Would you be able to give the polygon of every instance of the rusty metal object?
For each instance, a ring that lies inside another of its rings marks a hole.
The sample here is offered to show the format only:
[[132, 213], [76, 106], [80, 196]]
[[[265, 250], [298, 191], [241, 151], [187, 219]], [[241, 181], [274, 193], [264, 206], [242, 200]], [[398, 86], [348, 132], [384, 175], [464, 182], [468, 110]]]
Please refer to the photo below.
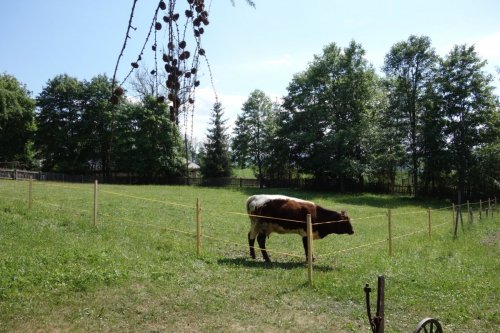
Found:
[[442, 327], [438, 320], [433, 318], [424, 318], [424, 319], [420, 321], [413, 333], [443, 333]]
[[371, 289], [367, 283], [364, 289], [365, 293], [367, 312], [368, 319], [373, 333], [384, 333], [384, 294], [385, 280], [383, 276], [378, 277], [377, 302], [377, 309], [376, 314], [373, 318], [371, 314], [370, 295]]
[[371, 290], [372, 290], [370, 286], [369, 288], [369, 284], [366, 284], [364, 288], [365, 294], [366, 304], [368, 320], [372, 331], [374, 333], [376, 332], [376, 326], [371, 315], [370, 296]]
[[[371, 329], [372, 333], [384, 333], [385, 328], [384, 323], [384, 307], [385, 281], [384, 277], [380, 275], [378, 278], [377, 295], [377, 310], [376, 315], [372, 317], [371, 311], [370, 298], [370, 294], [372, 290], [367, 283], [364, 288], [366, 302], [367, 314]], [[433, 318], [425, 318], [419, 322], [416, 328], [412, 333], [443, 333], [442, 327], [438, 320]]]

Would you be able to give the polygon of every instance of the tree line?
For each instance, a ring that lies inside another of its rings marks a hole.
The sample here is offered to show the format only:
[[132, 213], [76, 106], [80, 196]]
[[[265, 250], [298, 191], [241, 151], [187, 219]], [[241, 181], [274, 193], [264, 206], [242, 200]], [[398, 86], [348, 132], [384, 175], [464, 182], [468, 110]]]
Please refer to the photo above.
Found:
[[186, 158], [198, 161], [205, 177], [227, 177], [234, 167], [252, 167], [260, 181], [308, 177], [315, 186], [343, 191], [363, 189], [365, 182], [395, 184], [400, 174], [409, 174], [409, 183], [421, 194], [449, 193], [450, 184], [466, 195], [488, 188], [496, 193], [500, 188], [500, 132], [499, 101], [494, 92], [493, 76], [484, 71], [485, 61], [479, 58], [473, 46], [457, 45], [443, 58], [438, 57], [427, 36], [411, 36], [406, 40], [394, 44], [386, 55], [380, 76], [366, 59], [363, 47], [354, 41], [344, 48], [333, 43], [325, 47], [322, 54], [316, 55], [306, 69], [293, 77], [281, 102], [273, 102], [263, 91], [255, 90], [249, 96], [236, 120], [233, 133], [229, 135], [222, 104], [214, 103], [207, 137], [198, 151], [187, 152], [189, 144], [169, 118], [167, 103], [159, 103], [153, 95], [154, 87], [147, 87], [148, 78], [138, 78], [132, 86], [142, 93], [142, 99], [134, 101], [124, 95], [117, 106], [109, 102], [111, 82], [105, 75], [96, 76], [89, 81], [81, 81], [68, 75], [59, 75], [49, 81], [34, 100], [25, 86], [8, 74], [0, 75], [0, 162], [17, 161], [27, 168], [68, 173], [115, 172], [128, 172], [153, 178], [185, 175]]
[[111, 80], [104, 75], [97, 76], [88, 81], [81, 81], [66, 74], [57, 76], [49, 80], [35, 100], [30, 98], [27, 88], [18, 82], [14, 77], [5, 74], [0, 77], [0, 109], [2, 116], [0, 161], [16, 161], [24, 168], [73, 174], [124, 172], [132, 172], [142, 176], [155, 177], [181, 174], [184, 163], [182, 159], [183, 144], [177, 128], [170, 120], [166, 105], [158, 103], [153, 96], [145, 96], [141, 101], [133, 102], [122, 96], [123, 102], [116, 106], [109, 102], [111, 94]]
[[497, 194], [500, 188], [500, 122], [498, 97], [494, 95], [493, 76], [484, 72], [485, 61], [480, 59], [473, 46], [457, 45], [443, 58], [437, 55], [428, 36], [410, 36], [407, 40], [394, 44], [385, 57], [383, 69], [384, 76], [380, 77], [365, 57], [365, 51], [360, 44], [353, 41], [344, 49], [333, 43], [325, 47], [322, 54], [315, 57], [306, 70], [294, 76], [280, 105], [273, 105], [269, 97], [257, 90], [250, 95], [236, 121], [232, 145], [234, 161], [240, 166], [254, 165], [260, 177], [269, 179], [293, 177], [299, 173], [311, 175], [318, 187], [329, 187], [343, 191], [363, 188], [364, 182], [395, 184], [398, 174], [409, 173], [409, 182], [419, 194], [449, 194], [452, 186], [465, 197], [487, 189]]

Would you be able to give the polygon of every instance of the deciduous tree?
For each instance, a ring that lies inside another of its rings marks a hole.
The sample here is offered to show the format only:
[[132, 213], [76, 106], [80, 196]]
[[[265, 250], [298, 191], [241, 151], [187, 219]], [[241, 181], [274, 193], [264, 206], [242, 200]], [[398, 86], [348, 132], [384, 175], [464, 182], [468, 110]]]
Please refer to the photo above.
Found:
[[144, 177], [151, 179], [164, 176], [178, 176], [182, 175], [184, 168], [182, 141], [177, 128], [170, 120], [166, 103], [158, 103], [153, 96], [147, 96], [144, 101], [137, 103], [124, 103], [122, 111], [118, 116], [114, 147], [113, 152], [116, 170], [134, 172]]
[[33, 139], [36, 128], [35, 121], [35, 101], [30, 97], [30, 93], [27, 89], [25, 85], [21, 84], [15, 77], [7, 74], [2, 74], [0, 77], [0, 162], [11, 162], [15, 161], [25, 168], [31, 168], [35, 166], [35, 152], [33, 144]]
[[90, 171], [99, 171], [108, 176], [112, 168], [111, 161], [111, 153], [114, 131], [114, 113], [120, 112], [120, 106], [114, 107], [109, 100], [109, 92], [111, 89], [111, 80], [105, 75], [98, 75], [90, 80], [83, 82], [84, 87], [83, 100], [83, 108], [80, 131], [82, 140], [82, 153], [86, 158], [89, 163]]
[[[494, 88], [492, 85], [493, 77], [483, 71], [486, 61], [480, 59], [473, 46], [459, 45], [454, 47], [441, 64], [437, 81], [445, 120], [445, 126], [444, 131], [447, 136], [448, 148], [452, 157], [450, 161], [457, 175], [456, 182], [460, 199], [460, 193], [464, 198], [465, 190], [473, 185], [471, 181], [476, 178], [474, 172], [480, 161], [476, 158], [490, 151], [495, 151], [494, 142], [498, 140], [499, 131], [498, 124], [498, 102], [493, 93]], [[492, 150], [480, 148], [490, 146]]]
[[403, 141], [408, 152], [410, 169], [414, 186], [418, 189], [419, 158], [421, 154], [421, 148], [418, 143], [421, 132], [422, 119], [426, 102], [426, 87], [433, 79], [434, 69], [437, 59], [434, 51], [431, 47], [431, 39], [425, 36], [420, 37], [412, 35], [405, 41], [399, 42], [392, 46], [389, 52], [386, 56], [383, 69], [386, 75], [389, 95], [389, 107], [394, 116], [398, 118], [398, 126], [401, 126], [400, 132], [404, 134]]
[[68, 75], [64, 74], [49, 80], [37, 99], [38, 112], [36, 117], [38, 126], [36, 139], [37, 145], [40, 149], [43, 163], [42, 165], [44, 170], [58, 171], [63, 172], [82, 172], [86, 170], [86, 160], [82, 153], [82, 145], [81, 128], [83, 112], [83, 104], [84, 84], [77, 79]]
[[243, 113], [238, 116], [234, 133], [234, 140], [232, 146], [232, 150], [237, 160], [242, 164], [248, 161], [256, 169], [256, 173], [260, 181], [260, 186], [263, 187], [264, 169], [264, 161], [269, 151], [266, 145], [269, 132], [270, 114], [272, 110], [272, 103], [270, 98], [262, 91], [258, 90], [254, 90], [243, 105], [242, 109]]
[[313, 174], [318, 181], [333, 180], [339, 189], [344, 190], [348, 184], [362, 183], [366, 163], [365, 158], [368, 111], [374, 107], [374, 98], [377, 87], [377, 80], [373, 69], [364, 57], [365, 52], [361, 46], [353, 41], [344, 50], [333, 43], [325, 47], [322, 56], [316, 56], [306, 71], [295, 76], [288, 88], [288, 94], [285, 98], [284, 107], [290, 114], [281, 133], [288, 133], [292, 158], [296, 159], [297, 165], [302, 171]]

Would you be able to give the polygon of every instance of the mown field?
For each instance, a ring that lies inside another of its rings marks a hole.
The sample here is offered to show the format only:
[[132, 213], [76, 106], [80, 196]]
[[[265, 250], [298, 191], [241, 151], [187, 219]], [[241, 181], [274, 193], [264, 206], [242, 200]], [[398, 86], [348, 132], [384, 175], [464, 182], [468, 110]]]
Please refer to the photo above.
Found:
[[[419, 201], [404, 197], [376, 195], [345, 195], [287, 190], [229, 189], [165, 186], [99, 186], [97, 227], [93, 226], [93, 185], [33, 182], [33, 208], [28, 208], [28, 182], [0, 180], [0, 332], [371, 332], [367, 321], [363, 288], [366, 283], [376, 286], [377, 276], [382, 273], [386, 279], [386, 332], [411, 332], [423, 317], [438, 317], [446, 332], [500, 332], [500, 219], [497, 215], [479, 220], [476, 204], [473, 224], [464, 221], [457, 240], [453, 238], [451, 204], [443, 201]], [[267, 243], [273, 263], [265, 264], [259, 254], [257, 261], [249, 258], [247, 244], [249, 221], [245, 214], [245, 199], [258, 192], [287, 194], [307, 199], [336, 210], [345, 209], [353, 220], [355, 235], [333, 235], [314, 243], [315, 260], [312, 287], [307, 284], [307, 273], [300, 236], [295, 235], [272, 235]], [[195, 204], [197, 199], [201, 202], [203, 233], [201, 255], [196, 254]], [[393, 255], [388, 256], [387, 208], [392, 208]], [[428, 207], [432, 208], [432, 235], [428, 235]]]

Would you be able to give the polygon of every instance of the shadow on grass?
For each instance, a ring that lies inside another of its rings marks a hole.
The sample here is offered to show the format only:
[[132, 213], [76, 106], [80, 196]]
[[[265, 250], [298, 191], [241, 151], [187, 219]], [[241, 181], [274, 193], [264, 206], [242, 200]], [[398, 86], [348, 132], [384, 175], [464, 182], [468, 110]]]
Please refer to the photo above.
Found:
[[[256, 260], [245, 258], [226, 258], [224, 259], [218, 259], [217, 263], [221, 265], [236, 266], [251, 268], [266, 269], [276, 269], [274, 268], [290, 270], [295, 269], [306, 269], [306, 262], [279, 262], [275, 261], [268, 263], [264, 261]], [[330, 272], [336, 270], [333, 267], [325, 265], [313, 264], [313, 270], [318, 271], [326, 272]]]
[[447, 201], [442, 199], [422, 198], [420, 199], [409, 196], [393, 194], [394, 195], [386, 194], [356, 193], [334, 193], [322, 191], [297, 190], [291, 189], [269, 189], [247, 188], [243, 188], [238, 190], [246, 195], [265, 194], [279, 194], [297, 197], [302, 199], [314, 201], [332, 201], [338, 204], [345, 204], [359, 206], [367, 206], [379, 208], [398, 208], [408, 206], [420, 206], [424, 208], [430, 207], [433, 208], [438, 208], [448, 205]]
[[414, 205], [420, 203], [412, 197], [405, 196], [389, 195], [363, 194], [348, 195], [350, 194], [336, 197], [333, 199], [337, 202], [351, 205], [362, 206], [364, 205], [367, 206], [379, 208], [397, 208], [403, 206]]

